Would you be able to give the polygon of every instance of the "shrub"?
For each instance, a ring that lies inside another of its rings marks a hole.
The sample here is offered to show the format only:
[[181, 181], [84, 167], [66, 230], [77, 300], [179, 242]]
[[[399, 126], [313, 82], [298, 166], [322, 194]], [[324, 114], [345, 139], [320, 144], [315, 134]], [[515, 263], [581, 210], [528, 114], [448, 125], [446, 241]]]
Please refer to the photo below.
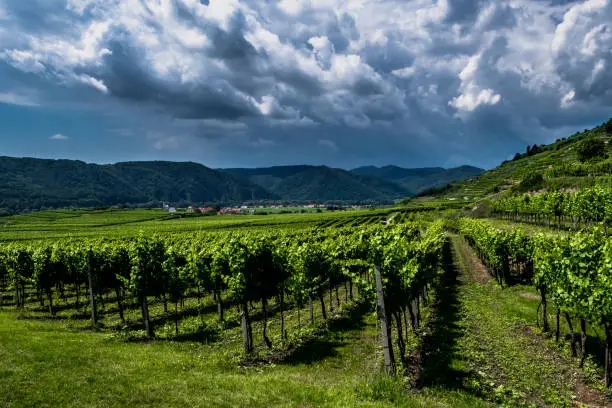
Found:
[[609, 119], [604, 126], [604, 130], [608, 135], [612, 135], [612, 119]]
[[531, 173], [522, 180], [519, 185], [515, 187], [515, 190], [519, 192], [525, 192], [534, 190], [538, 190], [544, 186], [544, 179], [541, 173]]
[[578, 157], [580, 161], [587, 161], [596, 158], [606, 158], [605, 147], [605, 143], [600, 139], [594, 139], [590, 138], [583, 141], [577, 146], [577, 151]]

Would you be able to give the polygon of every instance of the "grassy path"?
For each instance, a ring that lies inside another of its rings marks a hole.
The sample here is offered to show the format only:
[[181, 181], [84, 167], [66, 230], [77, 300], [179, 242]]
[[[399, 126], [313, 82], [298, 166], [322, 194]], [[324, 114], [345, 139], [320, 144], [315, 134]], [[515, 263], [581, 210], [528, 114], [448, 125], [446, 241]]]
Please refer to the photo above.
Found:
[[[498, 404], [509, 406], [563, 407], [580, 406], [602, 407], [607, 405], [602, 393], [586, 387], [574, 361], [567, 358], [549, 341], [539, 334], [534, 327], [538, 298], [533, 288], [524, 286], [515, 286], [502, 290], [493, 283], [485, 269], [461, 238], [454, 235], [451, 239], [456, 271], [454, 286], [448, 284], [447, 293], [442, 292], [443, 308], [437, 321], [433, 326], [431, 344], [425, 351], [422, 381], [426, 385], [460, 388]], [[443, 355], [447, 361], [443, 363]]]

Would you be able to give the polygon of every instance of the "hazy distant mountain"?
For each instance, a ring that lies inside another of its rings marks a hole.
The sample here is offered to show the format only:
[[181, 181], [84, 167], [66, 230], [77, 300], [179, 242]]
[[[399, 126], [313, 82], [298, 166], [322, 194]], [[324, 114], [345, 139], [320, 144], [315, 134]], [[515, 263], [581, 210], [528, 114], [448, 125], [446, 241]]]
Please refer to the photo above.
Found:
[[382, 167], [370, 166], [365, 166], [356, 168], [350, 171], [357, 174], [358, 174], [382, 178], [385, 179], [398, 181], [407, 178], [412, 177], [416, 178], [429, 176], [433, 174], [437, 174], [447, 171], [443, 168], [438, 167], [430, 168], [404, 168], [391, 165]]
[[350, 172], [340, 169], [336, 169], [323, 166], [301, 166], [281, 166], [266, 168], [247, 169], [243, 168], [225, 169], [221, 170], [234, 176], [247, 180], [264, 188], [285, 200], [292, 201], [336, 201], [365, 202], [370, 201], [385, 202], [391, 202], [399, 198], [409, 196], [412, 192], [399, 184], [391, 181]]
[[119, 205], [159, 205], [160, 201], [175, 203], [192, 203], [241, 202], [249, 200], [277, 199], [278, 197], [259, 186], [249, 182], [195, 163], [155, 162], [130, 162], [107, 165], [88, 164], [80, 161], [0, 157], [0, 208], [16, 211], [31, 209], [67, 207], [89, 207]]
[[395, 166], [373, 167], [375, 166], [366, 166], [351, 170], [352, 173], [380, 178], [398, 183], [408, 190], [417, 193], [430, 188], [443, 186], [451, 182], [464, 180], [481, 174], [486, 170], [471, 166], [462, 166], [450, 169], [438, 168], [416, 168], [412, 169]]

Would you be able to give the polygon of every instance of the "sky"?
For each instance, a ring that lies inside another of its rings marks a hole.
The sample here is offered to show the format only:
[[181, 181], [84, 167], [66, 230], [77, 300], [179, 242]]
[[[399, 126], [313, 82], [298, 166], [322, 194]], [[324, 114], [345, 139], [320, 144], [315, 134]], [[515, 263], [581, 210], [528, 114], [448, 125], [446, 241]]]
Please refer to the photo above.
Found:
[[343, 168], [392, 164], [408, 167], [474, 165], [490, 169], [530, 144], [548, 143], [612, 118], [612, 0], [49, 0], [0, 0], [0, 155], [74, 159], [102, 163], [135, 160], [195, 161], [211, 167], [249, 167], [294, 164], [321, 164]]

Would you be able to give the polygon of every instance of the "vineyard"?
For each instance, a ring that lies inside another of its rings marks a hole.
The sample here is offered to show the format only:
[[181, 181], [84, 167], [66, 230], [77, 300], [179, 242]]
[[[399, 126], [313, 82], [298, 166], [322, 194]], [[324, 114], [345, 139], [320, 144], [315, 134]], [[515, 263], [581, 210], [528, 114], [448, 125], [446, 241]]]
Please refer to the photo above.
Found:
[[[293, 405], [297, 400], [369, 406], [488, 406], [495, 403], [511, 406], [570, 406], [574, 389], [599, 389], [596, 401], [608, 401], [604, 389], [612, 384], [612, 248], [604, 230], [609, 192], [597, 188], [577, 192], [551, 193], [500, 200], [490, 204], [496, 219], [457, 218], [457, 212], [416, 211], [392, 209], [348, 214], [312, 214], [224, 220], [162, 219], [154, 212], [100, 214], [65, 212], [24, 216], [6, 224], [5, 242], [0, 251], [0, 317], [14, 321], [7, 333], [20, 333], [20, 327], [87, 337], [108, 353], [126, 345], [131, 350], [126, 357], [113, 357], [107, 364], [126, 364], [147, 345], [163, 349], [165, 353], [142, 358], [148, 366], [185, 347], [207, 358], [201, 362], [183, 354], [181, 364], [216, 373], [214, 382], [227, 381], [238, 373], [250, 382], [256, 372], [281, 384], [275, 397], [257, 394], [249, 401], [218, 402], [212, 405], [266, 406], [274, 397], [279, 405]], [[319, 387], [339, 386], [343, 391], [318, 401], [314, 396], [298, 397], [293, 379], [313, 375]], [[534, 334], [511, 334], [518, 322], [530, 322]], [[210, 398], [186, 393], [195, 405], [212, 403]], [[17, 356], [0, 348], [0, 355], [14, 366]], [[44, 229], [58, 234], [54, 240], [40, 237]], [[221, 384], [214, 389], [222, 400], [228, 397]], [[519, 221], [539, 225], [528, 228], [517, 228]], [[534, 358], [541, 376], [532, 378]], [[577, 398], [587, 401], [594, 396], [581, 393]], [[126, 394], [121, 405], [135, 403]], [[71, 223], [79, 228], [80, 234], [72, 234]], [[96, 363], [90, 374], [103, 372]], [[281, 387], [292, 389], [292, 394], [284, 395]], [[321, 378], [321, 366], [331, 370]], [[455, 365], [462, 367], [458, 373], [448, 368]], [[21, 337], [5, 337], [7, 344]], [[20, 240], [7, 238], [19, 232]], [[548, 362], [550, 353], [560, 356]], [[24, 339], [14, 347], [33, 341]], [[577, 228], [583, 232], [565, 232]]]
[[491, 211], [495, 214], [513, 221], [521, 221], [532, 222], [560, 228], [570, 228], [575, 229], [587, 227], [594, 224], [602, 223], [607, 226], [612, 220], [612, 189], [599, 186], [591, 188], [587, 188], [573, 192], [565, 192], [561, 191], [547, 192], [536, 195], [523, 195], [506, 198], [492, 202]]
[[[440, 224], [432, 225], [422, 233], [416, 224], [401, 224], [390, 228], [378, 226], [356, 230], [343, 228], [304, 232], [184, 234], [162, 238], [141, 236], [129, 241], [73, 241], [6, 246], [0, 254], [1, 305], [15, 305], [19, 310], [34, 302], [39, 308], [47, 308], [50, 317], [57, 317], [58, 309], [90, 314], [92, 327], [119, 319], [119, 325], [142, 326], [145, 337], [155, 337], [153, 322], [160, 318], [151, 314], [149, 305], [154, 302], [163, 303], [163, 316], [174, 320], [175, 336], [186, 335], [179, 327], [180, 316], [195, 312], [186, 310], [186, 300], [191, 302], [200, 317], [207, 302], [203, 299], [211, 298], [215, 305], [219, 323], [225, 323], [225, 309], [235, 306], [239, 309], [244, 353], [252, 353], [254, 349], [252, 321], [256, 310], [260, 316], [264, 343], [270, 350], [273, 345], [268, 334], [268, 317], [273, 311], [281, 316], [278, 337], [282, 343], [302, 328], [302, 320], [298, 315], [298, 327], [290, 332], [284, 323], [284, 314], [308, 307], [308, 315], [303, 317], [311, 325], [315, 324], [314, 303], [319, 303], [321, 317], [326, 320], [329, 313], [342, 306], [338, 289], [344, 290], [344, 302], [353, 301], [357, 292], [361, 301], [374, 305], [377, 290], [384, 290], [386, 310], [395, 319], [401, 358], [406, 354], [402, 349], [403, 323], [408, 312], [413, 327], [418, 327], [420, 316], [420, 299], [427, 299], [427, 287], [436, 279], [444, 238]], [[126, 319], [126, 309], [138, 309], [142, 312], [140, 322]], [[385, 283], [377, 288], [373, 269]], [[396, 363], [389, 357], [389, 370]], [[207, 330], [203, 325], [196, 330]]]

